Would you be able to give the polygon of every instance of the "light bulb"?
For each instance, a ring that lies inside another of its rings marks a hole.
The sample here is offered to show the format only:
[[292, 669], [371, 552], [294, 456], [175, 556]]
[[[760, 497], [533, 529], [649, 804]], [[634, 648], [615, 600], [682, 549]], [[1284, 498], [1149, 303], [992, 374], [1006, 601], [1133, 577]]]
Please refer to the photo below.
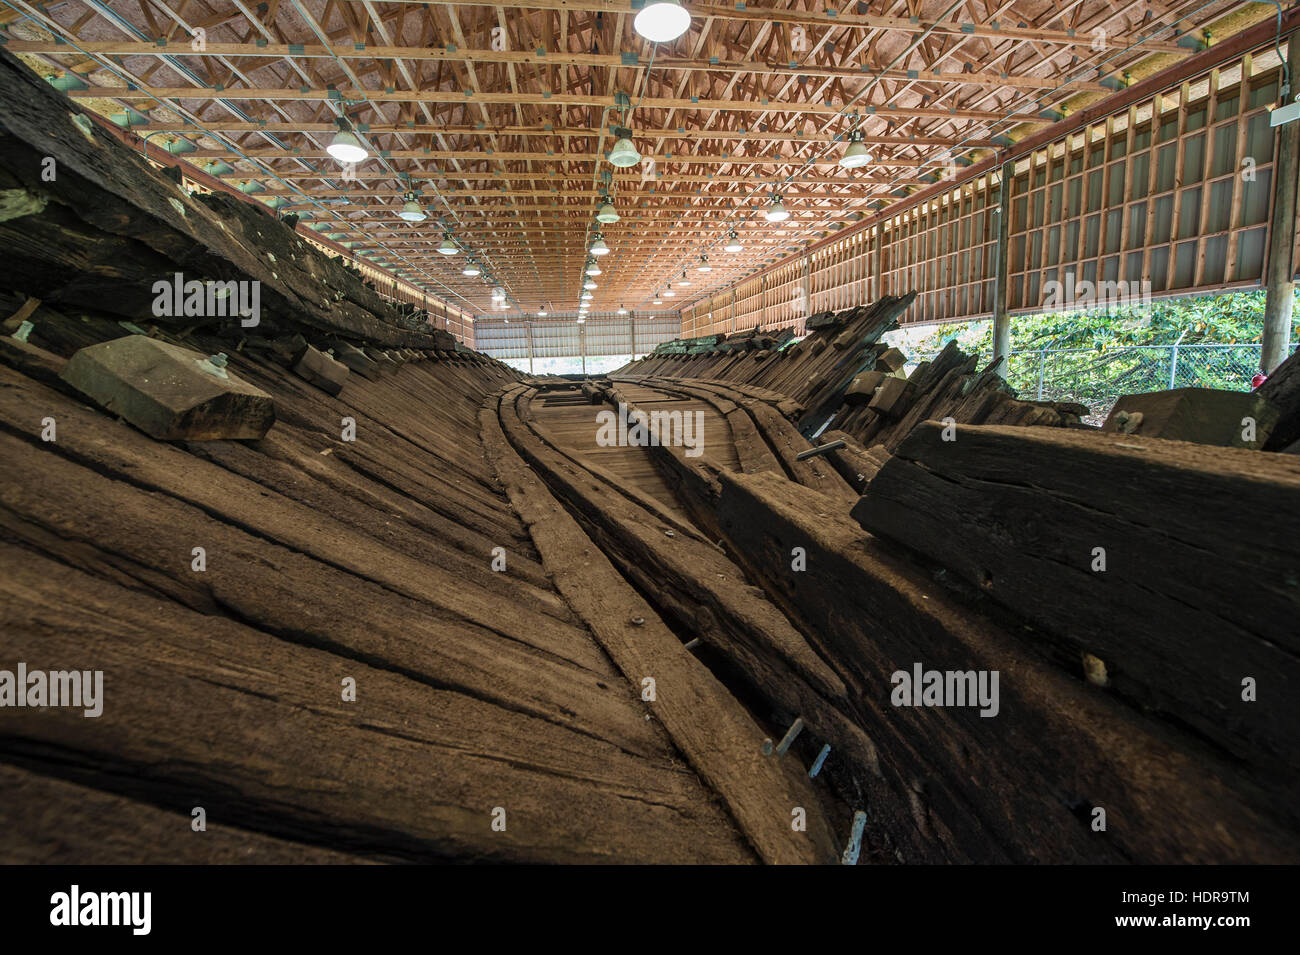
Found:
[[420, 222], [427, 219], [427, 215], [423, 210], [419, 203], [415, 199], [411, 198], [406, 201], [398, 214], [403, 220], [411, 222]]
[[327, 153], [336, 160], [343, 163], [355, 163], [360, 162], [368, 158], [369, 154], [354, 134], [348, 131], [341, 130], [334, 135], [331, 142], [326, 149]]
[[659, 43], [672, 41], [683, 35], [689, 28], [691, 21], [691, 14], [676, 0], [652, 0], [652, 2], [641, 10], [634, 19], [634, 29], [636, 33], [649, 41]]
[[[623, 137], [616, 141], [609, 154], [609, 162], [613, 165], [620, 168], [627, 168], [638, 164], [641, 160], [640, 154], [630, 137]], [[617, 213], [615, 213], [615, 220], [601, 220], [603, 221], [617, 221]]]
[[840, 167], [848, 169], [860, 168], [872, 163], [872, 157], [862, 139], [861, 131], [855, 130], [850, 135], [850, 141], [838, 162]]

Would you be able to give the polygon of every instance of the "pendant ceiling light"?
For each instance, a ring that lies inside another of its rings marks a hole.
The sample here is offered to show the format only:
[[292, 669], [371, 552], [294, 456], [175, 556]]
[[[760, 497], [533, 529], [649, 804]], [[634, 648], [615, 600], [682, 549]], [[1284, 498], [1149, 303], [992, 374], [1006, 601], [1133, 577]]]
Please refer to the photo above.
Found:
[[474, 277], [480, 275], [481, 271], [473, 259], [469, 259], [462, 270], [462, 274], [469, 277]]
[[854, 129], [850, 134], [849, 143], [838, 162], [840, 168], [853, 169], [864, 167], [872, 162], [872, 157], [863, 140], [863, 136], [860, 130]]
[[663, 297], [675, 297], [676, 293], [672, 289], [671, 284], [669, 284], [666, 289], [663, 293]]
[[547, 317], [547, 311], [543, 309], [544, 310], [539, 310], [537, 314], [539, 318]]
[[597, 221], [603, 224], [610, 224], [618, 222], [620, 217], [612, 202], [606, 201], [600, 205], [595, 217]]
[[739, 239], [736, 230], [731, 230], [728, 238], [724, 246], [724, 250], [730, 253], [740, 252], [744, 248]]
[[765, 218], [770, 222], [779, 222], [784, 221], [790, 217], [789, 213], [782, 204], [780, 194], [774, 194], [769, 205], [765, 211]]
[[700, 263], [696, 270], [707, 273], [712, 271], [712, 267], [708, 262], [706, 255], [700, 255]]
[[356, 135], [351, 131], [349, 122], [343, 116], [336, 119], [338, 130], [326, 149], [327, 153], [336, 160], [343, 163], [355, 163], [360, 162], [368, 158], [369, 154]]
[[633, 130], [625, 127], [614, 127], [613, 132], [617, 139], [610, 151], [608, 158], [611, 164], [620, 168], [627, 168], [638, 164], [641, 160], [641, 156], [632, 140]]
[[597, 288], [597, 283], [589, 279], [588, 281], [584, 282], [583, 289], [593, 290]]
[[620, 306], [617, 310], [618, 315], [627, 315], [627, 309], [620, 305]]
[[692, 284], [688, 277], [688, 273], [684, 270], [681, 276], [679, 283], [680, 286], [687, 287]]
[[428, 217], [422, 208], [414, 192], [406, 193], [406, 200], [403, 205], [402, 210], [398, 213], [399, 217], [406, 221], [413, 222], [420, 222], [425, 221]]
[[585, 317], [580, 314], [576, 320], [576, 324], [580, 324], [580, 325], [585, 323]]
[[600, 275], [602, 273], [597, 262], [594, 258], [589, 258], [587, 264], [585, 271], [585, 274], [592, 277]]
[[608, 254], [610, 250], [604, 241], [601, 233], [596, 233], [594, 240], [589, 250], [592, 255], [601, 256]]
[[653, 304], [657, 305], [662, 304], [662, 300], [656, 295], [656, 296], [653, 300], [652, 304]]
[[691, 24], [691, 15], [677, 0], [652, 0], [635, 16], [633, 25], [636, 33], [649, 41], [659, 43], [672, 41], [683, 35]]
[[458, 254], [460, 250], [453, 239], [451, 233], [449, 232], [444, 234], [444, 239], [438, 247], [438, 252], [445, 255], [453, 255]]

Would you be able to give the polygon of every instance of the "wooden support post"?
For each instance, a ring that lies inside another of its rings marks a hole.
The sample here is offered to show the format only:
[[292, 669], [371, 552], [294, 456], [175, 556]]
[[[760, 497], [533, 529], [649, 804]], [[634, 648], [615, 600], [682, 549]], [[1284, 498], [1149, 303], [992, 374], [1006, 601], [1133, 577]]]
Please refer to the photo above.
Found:
[[1011, 185], [1014, 174], [1014, 160], [1002, 164], [999, 205], [995, 225], [997, 229], [996, 264], [993, 310], [993, 349], [995, 358], [1006, 358], [1001, 370], [1004, 377], [1008, 373], [1011, 348], [1011, 331], [1010, 318], [1007, 311], [1008, 287], [1009, 236], [1011, 211], [1010, 200]]
[[[1269, 256], [1266, 265], [1266, 298], [1262, 336], [1261, 369], [1268, 375], [1288, 356], [1295, 291], [1293, 254], [1297, 212], [1297, 190], [1300, 177], [1300, 121], [1278, 127], [1275, 166], [1275, 188], [1271, 219]], [[1292, 90], [1287, 99], [1292, 97], [1300, 83], [1300, 30], [1290, 36], [1287, 59]]]
[[532, 322], [525, 322], [526, 336], [526, 343], [529, 365], [530, 376], [534, 373], [533, 361], [534, 357], [534, 351], [532, 329]]

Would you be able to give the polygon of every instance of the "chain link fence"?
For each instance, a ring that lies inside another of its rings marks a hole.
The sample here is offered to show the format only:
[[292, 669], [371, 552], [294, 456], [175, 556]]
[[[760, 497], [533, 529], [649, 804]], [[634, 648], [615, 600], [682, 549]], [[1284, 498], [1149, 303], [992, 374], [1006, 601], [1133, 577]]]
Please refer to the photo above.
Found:
[[1134, 346], [1098, 350], [1082, 348], [1021, 351], [1011, 353], [1009, 371], [1004, 375], [1022, 399], [1080, 403], [1089, 407], [1092, 413], [1085, 419], [1088, 423], [1101, 425], [1120, 395], [1189, 387], [1250, 391], [1252, 377], [1259, 372], [1260, 344], [1177, 344]]

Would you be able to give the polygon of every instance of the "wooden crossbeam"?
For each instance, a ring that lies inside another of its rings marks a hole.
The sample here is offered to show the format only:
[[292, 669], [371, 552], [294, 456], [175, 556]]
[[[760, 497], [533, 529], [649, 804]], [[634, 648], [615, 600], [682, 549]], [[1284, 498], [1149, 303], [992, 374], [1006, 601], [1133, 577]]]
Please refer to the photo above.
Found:
[[[203, 50], [191, 50], [188, 39], [177, 45], [113, 40], [78, 43], [84, 52], [114, 57], [179, 54], [186, 56], [371, 60], [393, 59], [471, 64], [500, 64], [595, 67], [610, 69], [648, 69], [651, 65], [650, 56], [637, 54], [626, 58], [621, 54], [576, 53], [560, 51], [525, 51], [374, 45], [359, 45], [284, 44], [206, 43]], [[856, 66], [824, 65], [813, 62], [705, 59], [660, 56], [652, 64], [658, 70], [866, 80], [872, 77], [929, 84], [949, 84], [1033, 90], [1055, 88], [1061, 84], [1061, 76], [1000, 73], [924, 70], [873, 70], [865, 63]], [[65, 43], [20, 41], [7, 44], [11, 52], [63, 56], [71, 52]], [[1072, 81], [1069, 88], [1079, 92], [1106, 92], [1110, 89], [1093, 76]]]
[[[738, 4], [733, 5], [690, 3], [688, 8], [697, 21], [722, 20], [767, 24], [811, 25], [841, 28], [868, 28], [917, 36], [929, 34], [951, 37], [973, 36], [996, 40], [1031, 40], [1039, 43], [1073, 47], [1089, 47], [1094, 41], [1092, 34], [1081, 34], [1071, 30], [1044, 29], [995, 17], [985, 22], [938, 20], [840, 12], [826, 9], [806, 10], [763, 7], [751, 9]], [[467, 0], [453, 4], [440, 2], [428, 4], [434, 6], [479, 7], [486, 6], [520, 10], [555, 11], [586, 11], [610, 14], [635, 12], [629, 0], [526, 0], [522, 3], [503, 4], [498, 0]], [[1142, 46], [1143, 51], [1186, 55], [1193, 52], [1173, 41], [1154, 41]], [[398, 3], [418, 3], [422, 0], [393, 0]], [[1182, 32], [1190, 30], [1193, 24], [1184, 22]]]
[[[692, 129], [684, 126], [669, 128], [638, 127], [636, 136], [649, 140], [672, 139], [714, 142], [737, 140], [750, 140], [758, 142], [831, 143], [843, 139], [840, 133], [789, 132], [751, 128], [725, 129]], [[472, 126], [439, 124], [436, 131], [443, 136], [484, 138], [533, 137], [553, 138], [598, 137], [604, 130], [581, 126], [538, 126], [492, 125]], [[204, 129], [219, 133], [257, 132], [273, 135], [297, 132], [308, 133], [333, 133], [337, 127], [331, 122], [289, 121], [245, 122], [204, 119]], [[970, 148], [993, 148], [998, 144], [986, 138], [915, 136], [887, 136], [866, 134], [863, 139], [866, 144], [875, 146], [950, 147], [959, 142]], [[366, 135], [411, 134], [430, 131], [412, 122], [408, 124], [368, 124]], [[191, 124], [150, 122], [144, 128], [149, 132], [201, 135]]]
[[[525, 93], [386, 90], [382, 91], [263, 88], [142, 87], [137, 88], [97, 87], [69, 91], [70, 98], [82, 100], [108, 97], [133, 101], [210, 99], [216, 97], [229, 101], [255, 100], [276, 101], [396, 102], [413, 103], [523, 105], [535, 107], [581, 107], [617, 109], [620, 105], [615, 96], [581, 95], [569, 92], [531, 92]], [[788, 112], [822, 116], [841, 116], [842, 108], [827, 102], [785, 101], [774, 102], [737, 99], [673, 98], [647, 96], [639, 102], [642, 109], [687, 110], [738, 112]], [[865, 107], [864, 111], [873, 116], [898, 119], [920, 117], [993, 123], [1010, 121], [1032, 125], [1049, 125], [1053, 121], [1019, 109], [1001, 111], [919, 107]]]

